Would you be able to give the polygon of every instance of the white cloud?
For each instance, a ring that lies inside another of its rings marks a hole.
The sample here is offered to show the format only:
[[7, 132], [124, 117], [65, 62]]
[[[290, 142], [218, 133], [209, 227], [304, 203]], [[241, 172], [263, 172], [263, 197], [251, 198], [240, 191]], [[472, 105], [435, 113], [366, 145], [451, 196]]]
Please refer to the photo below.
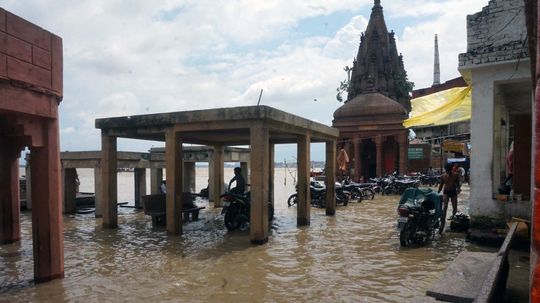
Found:
[[[63, 149], [97, 149], [100, 145], [100, 132], [94, 128], [94, 119], [101, 117], [256, 104], [261, 89], [265, 89], [261, 103], [328, 124], [332, 121], [334, 110], [341, 105], [335, 100], [336, 88], [346, 77], [343, 67], [351, 64], [358, 48], [359, 35], [366, 27], [372, 0], [272, 0], [167, 0], [158, 2], [142, 0], [95, 0], [79, 1], [57, 0], [4, 0], [2, 7], [62, 37], [64, 44], [64, 99], [60, 107]], [[399, 51], [403, 52], [409, 77], [419, 87], [431, 84], [433, 48], [433, 34], [438, 33], [440, 37], [442, 79], [457, 75], [457, 54], [466, 48], [465, 15], [479, 11], [487, 2], [479, 4], [475, 1], [455, 0], [438, 1], [432, 0], [387, 0], [383, 2], [389, 30], [394, 29], [398, 35]], [[340, 12], [348, 12], [351, 19], [333, 35], [307, 34], [298, 39], [290, 31], [303, 20], [331, 15]], [[397, 22], [405, 28], [397, 28], [393, 22]], [[142, 148], [138, 142], [132, 148]]]

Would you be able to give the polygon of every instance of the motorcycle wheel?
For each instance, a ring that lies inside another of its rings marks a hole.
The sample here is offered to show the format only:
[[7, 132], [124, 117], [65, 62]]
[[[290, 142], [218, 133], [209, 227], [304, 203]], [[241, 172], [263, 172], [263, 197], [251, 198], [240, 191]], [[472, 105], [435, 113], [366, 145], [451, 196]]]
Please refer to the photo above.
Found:
[[372, 200], [374, 199], [375, 193], [371, 188], [365, 188], [364, 190], [363, 188], [362, 196]]
[[439, 226], [438, 231], [439, 235], [443, 233], [445, 225], [445, 220], [444, 220], [440, 218], [438, 219], [439, 221]]
[[268, 207], [268, 220], [271, 221], [274, 219], [274, 207], [269, 202]]
[[230, 231], [237, 229], [241, 226], [243, 222], [241, 214], [241, 210], [239, 206], [233, 204], [229, 206], [225, 215], [224, 221], [226, 228]]
[[341, 193], [336, 192], [335, 199], [336, 197], [336, 202], [344, 205], [345, 206], [347, 205], [349, 201], [349, 197], [345, 193], [339, 192]]
[[289, 207], [294, 205], [297, 204], [298, 199], [298, 195], [296, 194], [291, 195], [288, 199], [287, 202], [287, 203]]
[[400, 245], [404, 247], [408, 246], [410, 244], [411, 240], [411, 230], [409, 224], [406, 224], [400, 233]]
[[358, 201], [356, 202], [362, 202], [362, 196], [363, 196], [361, 191], [357, 188], [353, 188], [351, 191], [351, 199], [356, 200]]

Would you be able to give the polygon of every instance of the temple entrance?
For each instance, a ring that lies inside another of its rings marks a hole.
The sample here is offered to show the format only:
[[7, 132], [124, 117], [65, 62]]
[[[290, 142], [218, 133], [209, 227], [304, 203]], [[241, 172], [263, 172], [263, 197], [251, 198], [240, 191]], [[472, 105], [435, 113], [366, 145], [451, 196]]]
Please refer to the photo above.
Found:
[[361, 175], [366, 183], [370, 177], [371, 178], [377, 177], [376, 174], [376, 145], [372, 140], [368, 139], [362, 141], [362, 154], [364, 157], [366, 165], [362, 167]]
[[391, 174], [395, 171], [398, 170], [399, 164], [397, 156], [399, 154], [397, 142], [395, 141], [393, 137], [388, 137], [386, 141], [383, 144], [383, 174]]

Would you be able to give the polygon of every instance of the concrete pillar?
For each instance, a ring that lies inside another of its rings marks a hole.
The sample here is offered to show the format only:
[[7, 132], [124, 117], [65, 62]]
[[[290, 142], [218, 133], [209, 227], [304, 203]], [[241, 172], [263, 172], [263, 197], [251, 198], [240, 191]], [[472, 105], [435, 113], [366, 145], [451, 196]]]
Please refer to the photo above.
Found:
[[151, 183], [150, 188], [151, 194], [160, 194], [161, 192], [160, 188], [161, 182], [163, 179], [163, 169], [161, 168], [153, 168], [151, 169], [150, 170], [151, 178]]
[[183, 169], [182, 164], [183, 160], [182, 147], [182, 142], [180, 137], [180, 133], [176, 132], [173, 128], [166, 129], [166, 143], [165, 152], [166, 174], [167, 185], [166, 204], [167, 233], [170, 234], [178, 235], [182, 233], [182, 218], [181, 214], [182, 206], [182, 175]]
[[269, 187], [268, 191], [269, 197], [268, 195], [268, 200], [273, 206], [274, 204], [274, 185], [275, 165], [275, 158], [274, 160], [275, 154], [275, 144], [269, 144], [269, 177], [268, 181]]
[[103, 130], [102, 132], [102, 155], [101, 164], [102, 176], [101, 180], [103, 189], [102, 193], [103, 213], [103, 227], [108, 228], [116, 228], [118, 220], [117, 211], [118, 213], [117, 204], [117, 137], [108, 136]]
[[29, 210], [33, 209], [32, 208], [32, 203], [31, 184], [31, 169], [30, 162], [29, 153], [27, 153], [25, 159], [26, 157], [26, 165], [25, 169], [26, 173], [26, 208]]
[[214, 201], [214, 195], [213, 191], [214, 183], [214, 168], [213, 153], [212, 151], [212, 156], [208, 161], [208, 200], [210, 201]]
[[326, 215], [335, 215], [336, 206], [335, 195], [335, 182], [336, 160], [336, 141], [326, 141], [326, 161], [325, 165], [326, 177]]
[[362, 175], [362, 160], [361, 147], [362, 149], [361, 139], [357, 136], [355, 136], [353, 140], [353, 147], [354, 153], [352, 156], [354, 159], [354, 169], [355, 173], [354, 174], [354, 181], [359, 182], [360, 178]]
[[64, 213], [67, 214], [74, 214], [76, 211], [76, 203], [77, 183], [76, 185], [77, 179], [77, 173], [76, 168], [63, 168], [63, 185], [64, 193], [63, 197]]
[[250, 138], [251, 184], [251, 198], [250, 221], [250, 231], [251, 243], [256, 244], [265, 244], [268, 240], [268, 195], [269, 161], [269, 152], [270, 148], [269, 137], [269, 128], [263, 123], [257, 123], [250, 128]]
[[18, 159], [19, 151], [2, 139], [0, 142], [0, 224], [0, 244], [12, 243], [20, 240], [20, 209]]
[[382, 136], [379, 135], [375, 137], [376, 151], [376, 171], [377, 177], [381, 177], [383, 172], [383, 140]]
[[493, 118], [494, 112], [494, 82], [485, 80], [480, 81], [473, 75], [472, 82], [476, 84], [472, 92], [472, 109], [471, 130], [471, 141], [474, 145], [474, 155], [481, 155], [471, 157], [470, 196], [470, 216], [496, 216], [501, 213], [502, 209], [492, 198], [494, 190], [493, 180], [494, 144], [494, 122]]
[[247, 162], [240, 162], [241, 172], [243, 177], [246, 182], [246, 183], [250, 184], [250, 181], [249, 176], [250, 178], [249, 171], [249, 163]]
[[146, 168], [135, 168], [134, 171], [134, 193], [135, 191], [134, 200], [135, 208], [139, 208], [139, 209], [143, 207], [143, 203], [142, 199], [146, 194]]
[[184, 171], [183, 180], [183, 191], [186, 192], [195, 192], [196, 185], [195, 180], [196, 182], [196, 173], [195, 162], [191, 162], [185, 161], [183, 165], [183, 173]]
[[224, 176], [224, 147], [221, 145], [215, 145], [211, 161], [211, 169], [212, 169], [210, 177], [210, 186], [209, 190], [210, 194], [210, 201], [214, 201], [214, 207], [222, 207], [222, 202], [220, 196], [223, 192]]
[[54, 279], [64, 277], [64, 255], [62, 209], [62, 196], [60, 180], [60, 161], [58, 120], [50, 120], [43, 123], [43, 147], [31, 147], [32, 187], [33, 198], [32, 223], [34, 267], [34, 281], [39, 282], [45, 282]]
[[297, 151], [298, 183], [297, 221], [298, 226], [310, 225], [310, 211], [311, 207], [310, 200], [311, 202], [310, 191], [310, 135], [298, 135]]
[[398, 136], [399, 152], [399, 171], [401, 175], [402, 175], [406, 174], [408, 169], [407, 165], [408, 161], [408, 137], [407, 132], [409, 131], [405, 131], [404, 133]]
[[95, 204], [95, 217], [100, 219], [103, 215], [103, 206], [102, 197], [103, 193], [102, 178], [102, 173], [101, 166], [99, 165], [95, 167], [94, 168], [94, 182]]

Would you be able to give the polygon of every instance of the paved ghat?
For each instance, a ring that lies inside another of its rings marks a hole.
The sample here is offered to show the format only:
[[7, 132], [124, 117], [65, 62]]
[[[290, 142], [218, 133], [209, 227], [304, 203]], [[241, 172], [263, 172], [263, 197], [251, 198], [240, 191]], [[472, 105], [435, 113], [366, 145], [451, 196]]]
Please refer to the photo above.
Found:
[[152, 230], [150, 218], [130, 209], [120, 208], [118, 230], [105, 230], [92, 214], [65, 217], [66, 278], [37, 286], [21, 283], [31, 280], [32, 257], [30, 219], [27, 213], [23, 213], [23, 238], [22, 243], [0, 247], [0, 302], [117, 301], [143, 302], [152, 301], [217, 302], [406, 302], [417, 296], [421, 296], [458, 253], [465, 249], [480, 250], [465, 241], [463, 234], [447, 233], [425, 246], [404, 249], [399, 246], [398, 234], [395, 230], [397, 196], [376, 196], [375, 200], [338, 207], [336, 217], [326, 216], [324, 209], [312, 209], [311, 226], [298, 228], [296, 224], [296, 209], [287, 207], [286, 198], [295, 190], [290, 178], [284, 186], [285, 170], [276, 170], [276, 218], [273, 223], [268, 244], [257, 247], [249, 244], [249, 231], [227, 232], [217, 209], [207, 207], [200, 221], [185, 224], [183, 236], [168, 236], [164, 228]]

